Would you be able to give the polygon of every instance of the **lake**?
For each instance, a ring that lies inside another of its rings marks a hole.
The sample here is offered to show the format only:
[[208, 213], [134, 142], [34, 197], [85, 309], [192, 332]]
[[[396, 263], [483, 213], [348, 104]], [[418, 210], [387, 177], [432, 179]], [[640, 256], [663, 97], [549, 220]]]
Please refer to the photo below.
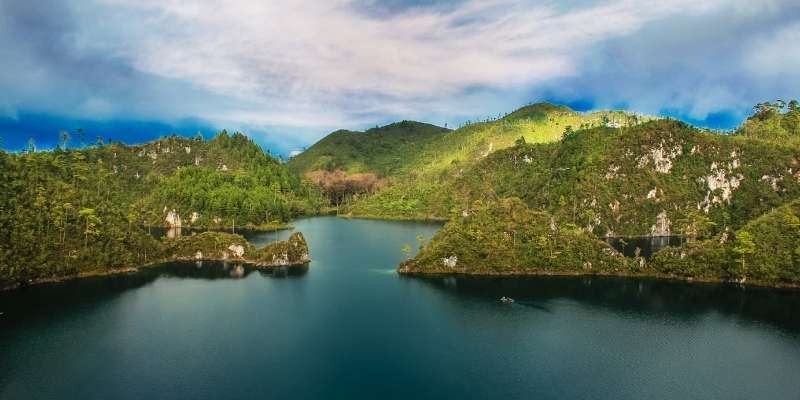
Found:
[[[217, 263], [169, 264], [126, 275], [36, 286], [0, 294], [0, 399], [224, 399], [273, 398], [560, 399], [799, 399], [800, 387], [800, 291], [757, 289], [651, 280], [606, 278], [411, 278], [399, 276], [393, 270], [404, 257], [402, 244], [416, 245], [415, 235], [431, 236], [439, 225], [319, 217], [295, 221], [310, 245], [313, 260], [309, 267], [279, 270], [273, 274]], [[258, 245], [289, 236], [291, 231], [246, 234]], [[518, 300], [509, 306], [498, 301], [502, 295]]]

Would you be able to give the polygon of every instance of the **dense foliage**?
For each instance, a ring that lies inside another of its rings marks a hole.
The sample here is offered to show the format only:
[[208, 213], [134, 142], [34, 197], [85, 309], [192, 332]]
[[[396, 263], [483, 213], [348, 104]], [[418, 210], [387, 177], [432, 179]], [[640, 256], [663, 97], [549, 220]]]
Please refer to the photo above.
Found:
[[259, 249], [253, 245], [240, 235], [221, 232], [204, 232], [196, 235], [186, 236], [165, 242], [165, 248], [164, 252], [168, 258], [187, 260], [209, 260], [238, 261], [261, 267], [271, 267], [303, 264], [309, 262], [309, 250], [304, 237], [300, 232], [293, 233], [288, 240], [272, 242]]
[[638, 124], [651, 118], [617, 112], [600, 112], [585, 114], [577, 113], [563, 106], [542, 103], [527, 106], [500, 118], [468, 124], [456, 130], [444, 133], [418, 146], [406, 146], [398, 158], [404, 160], [405, 166], [397, 169], [395, 174], [387, 177], [385, 185], [372, 196], [363, 196], [344, 206], [344, 212], [357, 216], [367, 216], [383, 218], [419, 219], [446, 219], [453, 208], [452, 187], [455, 180], [492, 153], [522, 143], [544, 143], [558, 141], [566, 132], [598, 126], [625, 126]]
[[416, 152], [441, 135], [447, 133], [448, 129], [428, 124], [412, 121], [403, 121], [380, 127], [373, 128], [363, 132], [340, 130], [332, 133], [289, 161], [288, 167], [299, 175], [314, 171], [322, 170], [329, 171], [341, 170], [347, 174], [360, 173], [373, 173], [381, 177], [391, 176], [406, 168], [408, 164], [407, 155]]
[[782, 142], [789, 142], [795, 144], [800, 144], [800, 103], [796, 100], [792, 100], [787, 103], [780, 100], [775, 102], [767, 102], [758, 104], [754, 108], [754, 114], [749, 118], [736, 130], [736, 134], [761, 139]]
[[488, 202], [475, 201], [469, 214], [453, 218], [432, 239], [415, 258], [401, 265], [400, 271], [406, 273], [462, 273], [485, 274], [523, 274], [624, 273], [630, 267], [626, 260], [605, 243], [580, 229], [557, 224], [549, 213], [530, 210], [520, 199], [511, 198]]
[[662, 273], [681, 277], [704, 278], [716, 278], [724, 280], [743, 282], [747, 281], [772, 284], [791, 283], [800, 283], [800, 199], [771, 211], [749, 222], [736, 232], [723, 232], [719, 236], [700, 241], [693, 241], [677, 248], [667, 248], [657, 253], [651, 263], [653, 269]]
[[[745, 282], [775, 285], [800, 283], [800, 199], [800, 148], [797, 144], [797, 104], [793, 102], [787, 108], [770, 102], [756, 106], [756, 114], [731, 136], [699, 129], [675, 121], [658, 120], [621, 128], [601, 127], [567, 131], [560, 142], [534, 145], [522, 143], [489, 155], [462, 172], [448, 187], [438, 192], [449, 196], [449, 223], [417, 257], [400, 266], [403, 273], [594, 273], [639, 274], [708, 280]], [[680, 234], [689, 238], [681, 247], [663, 249], [649, 262], [639, 257], [610, 264], [604, 253], [597, 253], [598, 236], [653, 236]], [[612, 266], [589, 270], [587, 264]], [[556, 238], [565, 232], [577, 236]], [[580, 243], [576, 249], [564, 242]]]
[[520, 197], [530, 208], [550, 211], [560, 222], [572, 223], [600, 236], [670, 235], [679, 234], [709, 236], [728, 228], [737, 229], [751, 219], [800, 196], [799, 169], [800, 147], [740, 136], [731, 136], [699, 130], [677, 121], [661, 120], [626, 128], [595, 128], [571, 133], [558, 143], [535, 145], [520, 145], [490, 155], [460, 177], [453, 188], [454, 213], [466, 209], [473, 200], [489, 197]]
[[[211, 140], [170, 137], [139, 146], [128, 146], [117, 143], [79, 149], [68, 149], [67, 135], [60, 148], [45, 152], [30, 151], [18, 154], [0, 153], [0, 286], [83, 273], [95, 273], [123, 267], [140, 265], [161, 257], [161, 244], [146, 233], [145, 225], [167, 226], [166, 216], [174, 210], [183, 217], [183, 225], [210, 226], [217, 220], [220, 226], [232, 223], [257, 225], [277, 221], [285, 221], [299, 213], [312, 213], [323, 204], [323, 199], [312, 185], [290, 173], [281, 163], [266, 154], [248, 138], [240, 134], [229, 135], [224, 131]], [[195, 212], [197, 217], [193, 223], [190, 218]]]

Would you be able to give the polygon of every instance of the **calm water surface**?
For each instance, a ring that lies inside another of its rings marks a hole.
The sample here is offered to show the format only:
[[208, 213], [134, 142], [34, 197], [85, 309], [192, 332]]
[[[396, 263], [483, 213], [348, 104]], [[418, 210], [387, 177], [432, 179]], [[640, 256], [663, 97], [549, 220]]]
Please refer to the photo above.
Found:
[[[352, 398], [651, 399], [800, 399], [800, 293], [792, 291], [760, 290], [642, 280], [583, 278], [495, 279], [458, 278], [416, 279], [395, 275], [404, 242], [414, 244], [416, 234], [432, 235], [437, 225], [341, 219], [325, 217], [298, 221], [295, 226], [307, 236], [314, 260], [308, 269], [292, 269], [270, 274], [218, 264], [170, 264], [132, 275], [40, 286], [0, 294], [0, 395], [0, 399], [146, 399]], [[260, 245], [274, 239], [276, 234], [247, 234]], [[510, 307], [497, 301], [504, 294], [518, 301]]]

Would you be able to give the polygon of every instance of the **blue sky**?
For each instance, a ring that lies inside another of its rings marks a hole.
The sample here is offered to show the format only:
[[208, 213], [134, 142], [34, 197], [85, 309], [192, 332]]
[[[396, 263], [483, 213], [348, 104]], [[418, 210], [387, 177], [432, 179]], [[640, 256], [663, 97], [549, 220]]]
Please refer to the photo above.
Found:
[[191, 135], [224, 129], [244, 131], [265, 147], [283, 153], [309, 144], [337, 128], [361, 129], [408, 118], [448, 126], [510, 111], [533, 101], [555, 101], [581, 110], [621, 108], [642, 113], [674, 116], [700, 126], [725, 129], [738, 125], [756, 102], [800, 97], [800, 2], [786, 0], [630, 1], [389, 0], [273, 1], [226, 0], [173, 1], [151, 0], [42, 0], [31, 2], [0, 0], [0, 134], [5, 148], [18, 149], [32, 136], [43, 147], [53, 146], [60, 130], [84, 129], [88, 137], [104, 136], [134, 144], [174, 132]]

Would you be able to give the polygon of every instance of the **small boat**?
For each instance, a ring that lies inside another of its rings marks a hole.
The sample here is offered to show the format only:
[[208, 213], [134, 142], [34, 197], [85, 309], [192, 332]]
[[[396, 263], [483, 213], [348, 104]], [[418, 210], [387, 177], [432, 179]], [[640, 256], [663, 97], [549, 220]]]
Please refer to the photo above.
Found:
[[514, 301], [513, 299], [509, 297], [504, 296], [502, 297], [501, 297], [500, 301], [506, 304], [510, 304], [514, 303]]

